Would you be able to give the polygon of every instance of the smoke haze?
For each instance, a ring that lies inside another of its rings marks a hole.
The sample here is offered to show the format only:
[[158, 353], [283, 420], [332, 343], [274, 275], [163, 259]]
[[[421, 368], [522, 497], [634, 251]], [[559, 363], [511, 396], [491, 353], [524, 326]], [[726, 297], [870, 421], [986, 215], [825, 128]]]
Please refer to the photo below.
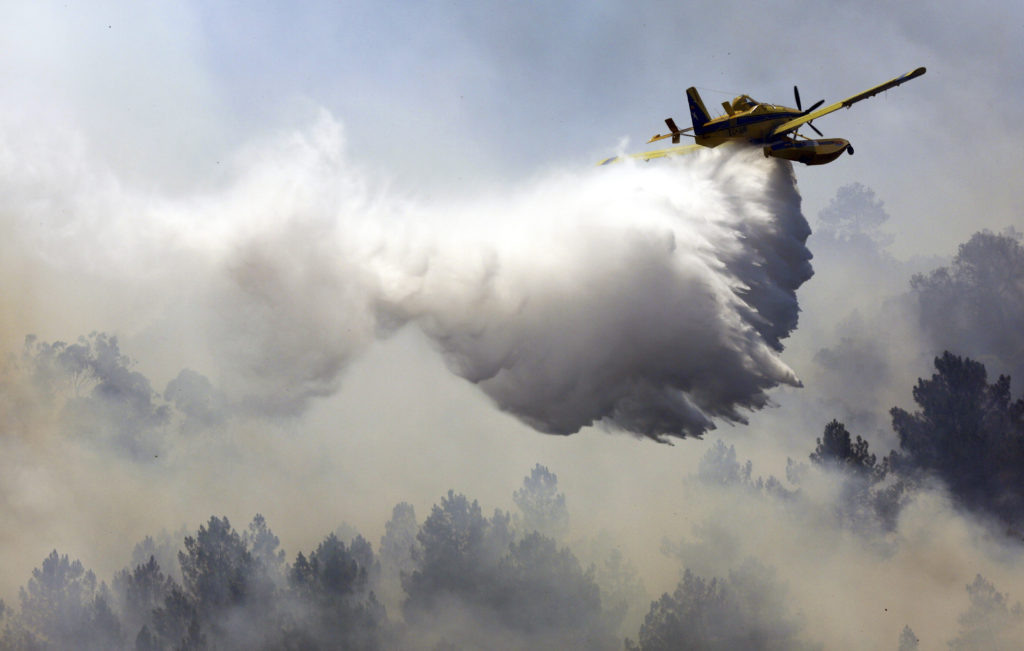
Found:
[[[116, 2], [13, 7], [0, 29], [0, 87], [0, 260], [0, 646], [30, 647], [30, 633], [74, 649], [83, 630], [111, 635], [95, 648], [175, 647], [195, 629], [210, 646], [249, 648], [260, 642], [390, 648], [622, 648], [624, 637], [649, 650], [658, 638], [735, 649], [737, 631], [766, 648], [1016, 648], [1022, 636], [1020, 381], [1020, 193], [1008, 179], [1024, 152], [1020, 122], [987, 107], [1018, 105], [1021, 6], [847, 7], [833, 3], [787, 8], [751, 21], [742, 2], [580, 8], [559, 1], [499, 11], [456, 3], [401, 8], [358, 2], [249, 7], [243, 12], [201, 3], [147, 6]], [[686, 110], [682, 87], [696, 84], [712, 105], [741, 93], [786, 104], [797, 82], [806, 100], [842, 97], [918, 65], [929, 66], [926, 79], [815, 123], [830, 137], [850, 137], [858, 153], [821, 168], [792, 167], [754, 152], [718, 150], [663, 163], [592, 167], [617, 149], [635, 151], [663, 116]], [[987, 400], [973, 450], [920, 403], [960, 369]], [[226, 562], [253, 590], [227, 605], [188, 555], [212, 536], [236, 554]], [[335, 585], [315, 569], [339, 561], [353, 572]], [[693, 16], [711, 12], [740, 18], [693, 27]], [[48, 603], [67, 604], [66, 617], [48, 618]], [[446, 539], [476, 541], [453, 551]]]
[[[140, 302], [168, 301], [164, 284], [179, 284], [169, 295], [178, 305], [145, 305], [149, 309], [183, 310], [195, 320], [232, 403], [268, 414], [300, 414], [309, 400], [336, 392], [346, 364], [374, 339], [413, 321], [434, 341], [452, 371], [479, 386], [499, 406], [544, 433], [569, 434], [596, 423], [651, 437], [698, 435], [720, 421], [745, 422], [744, 411], [764, 407], [770, 387], [800, 382], [777, 355], [797, 320], [796, 289], [812, 274], [804, 241], [809, 233], [790, 167], [743, 152], [713, 152], [649, 170], [630, 165], [550, 175], [506, 196], [486, 196], [449, 205], [426, 206], [373, 189], [344, 154], [341, 127], [325, 115], [311, 130], [285, 136], [245, 154], [246, 164], [227, 187], [196, 197], [165, 199], [122, 187], [113, 177], [95, 179], [81, 171], [98, 168], [83, 157], [72, 166], [32, 165], [35, 196], [9, 195], [15, 236], [43, 259], [26, 262], [102, 275], [145, 296]], [[22, 163], [34, 153], [12, 148], [6, 159]], [[11, 168], [12, 187], [24, 192], [26, 183]], [[35, 205], [46, 196], [45, 212]]]
[[[17, 583], [49, 547], [86, 549], [101, 576], [146, 563], [148, 548], [172, 577], [182, 536], [219, 505], [268, 514], [271, 524], [292, 537], [289, 549], [317, 549], [318, 532], [353, 519], [374, 532], [390, 504], [412, 499], [421, 513], [451, 486], [472, 486], [486, 504], [505, 504], [534, 451], [563, 464], [577, 504], [602, 506], [572, 511], [574, 549], [599, 569], [619, 550], [619, 574], [603, 575], [602, 595], [628, 594], [623, 611], [581, 610], [549, 631], [522, 626], [531, 616], [472, 606], [457, 596], [436, 607], [432, 584], [399, 584], [400, 572], [377, 586], [391, 621], [404, 617], [425, 643], [573, 645], [575, 625], [598, 647], [619, 635], [644, 640], [644, 599], [672, 589], [664, 567], [686, 568], [676, 596], [720, 594], [711, 621], [746, 621], [754, 636], [800, 646], [822, 640], [851, 649], [870, 639], [886, 645], [907, 625], [934, 640], [955, 639], [971, 576], [1000, 577], [996, 587], [1017, 596], [1022, 579], [1008, 569], [1018, 544], [993, 535], [985, 518], [961, 514], [941, 484], [925, 484], [875, 516], [851, 495], [866, 494], [841, 473], [786, 467], [787, 480], [759, 479], [720, 447], [701, 444], [686, 457], [622, 447], [582, 432], [570, 447], [508, 445], [526, 434], [499, 418], [471, 387], [538, 431], [565, 434], [592, 424], [654, 438], [698, 434], [717, 423], [753, 421], [754, 435], [732, 430], [740, 442], [770, 460], [786, 449], [806, 460], [806, 435], [837, 414], [863, 427], [881, 427], [883, 410], [929, 346], [901, 344], [915, 332], [913, 303], [905, 294], [879, 306], [849, 271], [869, 260], [877, 278], [900, 265], [884, 254], [881, 239], [847, 239], [822, 228], [822, 248], [832, 253], [824, 275], [847, 278], [852, 316], [834, 296], [812, 293], [810, 303], [836, 321], [816, 320], [818, 345], [798, 349], [815, 381], [809, 406], [780, 393], [781, 408], [760, 414], [772, 386], [801, 384], [780, 357], [783, 341], [797, 326], [796, 290], [810, 275], [807, 227], [791, 167], [751, 152], [722, 150], [665, 164], [550, 173], [513, 192], [444, 201], [401, 196], [356, 168], [345, 155], [341, 126], [325, 115], [312, 127], [246, 149], [226, 185], [183, 198], [149, 194], [97, 169], [85, 148], [59, 160], [24, 165], [34, 152], [10, 146], [6, 206], [10, 260], [37, 283], [32, 292], [12, 288], [6, 299], [32, 308], [9, 312], [7, 330], [60, 331], [40, 315], [66, 314], [66, 328], [110, 328], [128, 333], [125, 339], [101, 333], [58, 341], [37, 335], [12, 346], [4, 384], [6, 514], [18, 535], [5, 540], [5, 574]], [[518, 554], [557, 558], [540, 538], [501, 538], [503, 515], [480, 524], [500, 537], [487, 563], [472, 570], [480, 590], [503, 583], [506, 564], [534, 572]], [[627, 472], [621, 455], [644, 457], [647, 471], [624, 487], [602, 479]], [[494, 460], [479, 466], [500, 445], [510, 461], [505, 484], [493, 481]], [[567, 583], [591, 591], [583, 566], [561, 565]], [[654, 526], [637, 502], [673, 515]], [[320, 513], [295, 512], [294, 503], [335, 504]], [[84, 504], [97, 504], [119, 519], [107, 524]], [[386, 488], [364, 466], [402, 480]], [[408, 454], [422, 456], [417, 476], [408, 476]], [[622, 574], [622, 559], [636, 559], [638, 575]], [[871, 609], [884, 601], [900, 614], [890, 618]], [[437, 625], [416, 629], [424, 607]], [[148, 533], [162, 540], [127, 552]], [[445, 381], [444, 367], [469, 383]], [[126, 625], [147, 621], [141, 610]], [[136, 361], [132, 347], [151, 351]]]

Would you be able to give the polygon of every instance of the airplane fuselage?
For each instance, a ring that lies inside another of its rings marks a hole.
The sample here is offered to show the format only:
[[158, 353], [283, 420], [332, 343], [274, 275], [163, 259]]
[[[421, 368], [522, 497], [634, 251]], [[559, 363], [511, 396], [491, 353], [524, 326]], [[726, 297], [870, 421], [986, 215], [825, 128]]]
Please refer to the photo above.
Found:
[[708, 147], [714, 147], [729, 141], [746, 140], [754, 144], [762, 144], [774, 139], [771, 135], [774, 129], [780, 125], [801, 115], [801, 111], [779, 106], [758, 104], [751, 109], [712, 119], [703, 125], [700, 133], [695, 134], [696, 143]]
[[804, 113], [794, 108], [758, 102], [747, 95], [740, 95], [730, 102], [722, 101], [726, 115], [712, 119], [706, 114], [707, 110], [701, 101], [695, 106], [691, 106], [691, 112], [702, 114], [695, 116], [694, 125], [698, 125], [694, 132], [696, 143], [708, 147], [713, 147], [731, 140], [747, 140], [753, 144], [761, 144], [774, 140], [780, 140], [781, 136], [772, 136], [772, 132], [780, 125], [800, 117]]
[[[803, 115], [803, 111], [783, 106], [759, 103], [742, 94], [730, 103], [722, 102], [726, 115], [704, 121], [694, 134], [696, 144], [707, 147], [716, 147], [724, 143], [738, 141], [762, 147], [765, 157], [775, 157], [811, 165], [825, 164], [834, 160], [845, 151], [853, 152], [849, 142], [838, 138], [816, 140], [804, 138], [798, 139], [788, 133], [777, 133], [778, 127]], [[694, 112], [703, 113], [706, 109], [701, 105], [691, 107]]]

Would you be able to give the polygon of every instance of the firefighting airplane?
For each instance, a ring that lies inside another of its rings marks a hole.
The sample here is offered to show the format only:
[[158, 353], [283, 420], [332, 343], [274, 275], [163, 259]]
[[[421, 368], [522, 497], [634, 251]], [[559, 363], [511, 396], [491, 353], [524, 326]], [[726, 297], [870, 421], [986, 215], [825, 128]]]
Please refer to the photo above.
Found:
[[[845, 151], [852, 155], [855, 151], [847, 140], [839, 138], [826, 138], [811, 122], [825, 115], [898, 86], [926, 73], [924, 66], [912, 71], [838, 102], [819, 109], [824, 100], [820, 100], [806, 110], [802, 109], [799, 90], [793, 86], [797, 109], [758, 102], [747, 95], [741, 95], [729, 102], [722, 102], [726, 115], [712, 119], [696, 89], [692, 87], [686, 89], [693, 127], [680, 130], [672, 118], [664, 120], [671, 132], [653, 136], [648, 143], [671, 138], [672, 144], [678, 144], [682, 135], [694, 138], [697, 144], [631, 154], [626, 157], [646, 160], [691, 152], [702, 147], [714, 147], [727, 142], [742, 142], [763, 148], [764, 155], [800, 162], [809, 165], [822, 165], [833, 161]], [[796, 133], [805, 123], [823, 139], [811, 139]], [[620, 160], [621, 156], [614, 156], [598, 163], [604, 165]]]

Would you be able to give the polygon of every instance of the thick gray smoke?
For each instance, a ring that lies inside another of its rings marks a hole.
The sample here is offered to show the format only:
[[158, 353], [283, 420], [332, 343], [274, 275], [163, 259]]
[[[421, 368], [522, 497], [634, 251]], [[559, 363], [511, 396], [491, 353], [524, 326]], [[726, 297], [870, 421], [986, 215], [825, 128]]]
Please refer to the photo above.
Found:
[[[465, 200], [405, 198], [375, 186], [343, 156], [338, 127], [327, 119], [315, 129], [251, 148], [216, 185], [181, 198], [128, 186], [79, 147], [58, 148], [67, 139], [8, 129], [0, 164], [0, 215], [9, 238], [0, 244], [6, 284], [3, 335], [20, 350], [0, 375], [2, 487], [8, 535], [0, 544], [6, 595], [25, 584], [30, 600], [5, 599], [4, 631], [26, 622], [37, 635], [49, 633], [31, 617], [50, 608], [31, 567], [59, 569], [77, 557], [110, 587], [80, 575], [86, 624], [122, 623], [129, 646], [142, 612], [112, 601], [126, 581], [109, 581], [131, 556], [135, 583], [175, 573], [211, 641], [229, 633], [251, 648], [256, 629], [277, 635], [283, 621], [331, 640], [338, 617], [317, 620], [317, 575], [281, 584], [281, 562], [353, 552], [322, 535], [350, 518], [374, 541], [389, 506], [407, 499], [423, 519], [450, 487], [482, 499], [483, 510], [449, 496], [450, 512], [478, 511], [472, 526], [486, 533], [465, 566], [447, 565], [447, 553], [394, 559], [414, 580], [392, 570], [380, 635], [402, 625], [417, 645], [480, 639], [478, 646], [540, 648], [569, 648], [557, 626], [536, 629], [537, 613], [564, 613], [577, 630], [609, 640], [613, 629], [645, 646], [682, 621], [680, 639], [703, 620], [708, 637], [737, 632], [797, 649], [806, 639], [841, 648], [883, 648], [920, 634], [923, 646], [988, 633], [1019, 639], [1020, 617], [1000, 591], [1022, 595], [1016, 535], [978, 523], [951, 482], [908, 483], [882, 455], [898, 444], [865, 426], [894, 405], [916, 415], [915, 399], [890, 399], [901, 373], [930, 376], [887, 351], [914, 350], [914, 329], [887, 326], [872, 348], [861, 344], [876, 332], [843, 317], [880, 299], [859, 280], [809, 314], [786, 357], [795, 364], [815, 358], [833, 380], [779, 393], [787, 408], [748, 415], [772, 384], [797, 381], [779, 360], [779, 346], [798, 316], [793, 293], [809, 273], [803, 220], [789, 167], [739, 152], [716, 151], [666, 164], [581, 169]], [[262, 554], [275, 563], [281, 617], [269, 617], [257, 590], [246, 621], [184, 584], [188, 569], [172, 551], [211, 514], [229, 514], [236, 525], [265, 512], [289, 555]], [[503, 408], [548, 431], [569, 431], [591, 421], [659, 436], [697, 432], [705, 423], [751, 415], [740, 449], [756, 448], [756, 468], [726, 447], [693, 442], [670, 450], [617, 437], [509, 437], [523, 428], [487, 407], [469, 384], [450, 376], [423, 342], [433, 342], [452, 370], [477, 384]], [[534, 460], [563, 466], [573, 519], [546, 530], [574, 545], [572, 552], [523, 531], [506, 536], [519, 521], [496, 510]], [[871, 438], [871, 463], [835, 468], [807, 457], [838, 404], [881, 406], [848, 433]], [[821, 258], [822, 278], [879, 278], [880, 259], [838, 238]], [[184, 523], [186, 531], [131, 553], [131, 541]], [[410, 506], [400, 539], [422, 541]], [[937, 436], [906, 454], [950, 448]], [[459, 597], [430, 603], [456, 583], [466, 587]], [[442, 526], [433, 537], [439, 553], [453, 536]], [[650, 594], [625, 570], [635, 561]], [[607, 480], [641, 466], [628, 483]], [[304, 418], [268, 420], [258, 416], [304, 413]], [[868, 376], [884, 384], [869, 396]], [[464, 522], [440, 513], [433, 523]], [[387, 345], [372, 342], [402, 329]], [[680, 485], [689, 464], [698, 472]]]
[[[375, 188], [344, 156], [339, 126], [326, 116], [315, 128], [255, 148], [236, 163], [235, 178], [222, 189], [187, 199], [150, 198], [106, 180], [96, 193], [82, 192], [83, 179], [65, 178], [91, 166], [59, 163], [33, 182], [78, 190], [55, 200], [68, 203], [61, 215], [72, 222], [48, 225], [77, 239], [64, 264], [101, 270], [147, 269], [136, 281], [163, 297], [158, 314], [195, 314], [190, 304], [206, 305], [188, 324], [204, 340], [219, 368], [209, 369], [235, 405], [272, 414], [299, 413], [311, 398], [336, 392], [348, 361], [375, 338], [413, 322], [432, 338], [452, 371], [481, 387], [499, 406], [542, 432], [568, 434], [597, 423], [651, 437], [698, 435], [714, 426], [714, 419], [744, 423], [744, 411], [764, 407], [770, 387], [800, 382], [778, 355], [797, 320], [796, 289], [812, 274], [804, 241], [809, 233], [790, 166], [749, 152], [721, 150], [659, 165], [625, 165], [546, 175], [516, 191], [493, 191], [474, 199], [448, 202], [401, 198]], [[166, 288], [178, 274], [188, 278], [177, 293]], [[49, 233], [28, 234], [36, 248]], [[105, 217], [79, 224], [76, 215]]]

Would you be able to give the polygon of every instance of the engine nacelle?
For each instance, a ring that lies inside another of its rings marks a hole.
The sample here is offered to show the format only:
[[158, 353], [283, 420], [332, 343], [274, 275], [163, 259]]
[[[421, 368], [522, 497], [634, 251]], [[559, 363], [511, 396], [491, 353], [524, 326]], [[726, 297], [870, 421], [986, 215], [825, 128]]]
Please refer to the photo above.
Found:
[[828, 163], [836, 159], [845, 151], [853, 154], [853, 148], [847, 140], [838, 138], [826, 139], [785, 140], [768, 144], [764, 146], [763, 150], [766, 157], [770, 156], [803, 163], [807, 165], [819, 165]]

